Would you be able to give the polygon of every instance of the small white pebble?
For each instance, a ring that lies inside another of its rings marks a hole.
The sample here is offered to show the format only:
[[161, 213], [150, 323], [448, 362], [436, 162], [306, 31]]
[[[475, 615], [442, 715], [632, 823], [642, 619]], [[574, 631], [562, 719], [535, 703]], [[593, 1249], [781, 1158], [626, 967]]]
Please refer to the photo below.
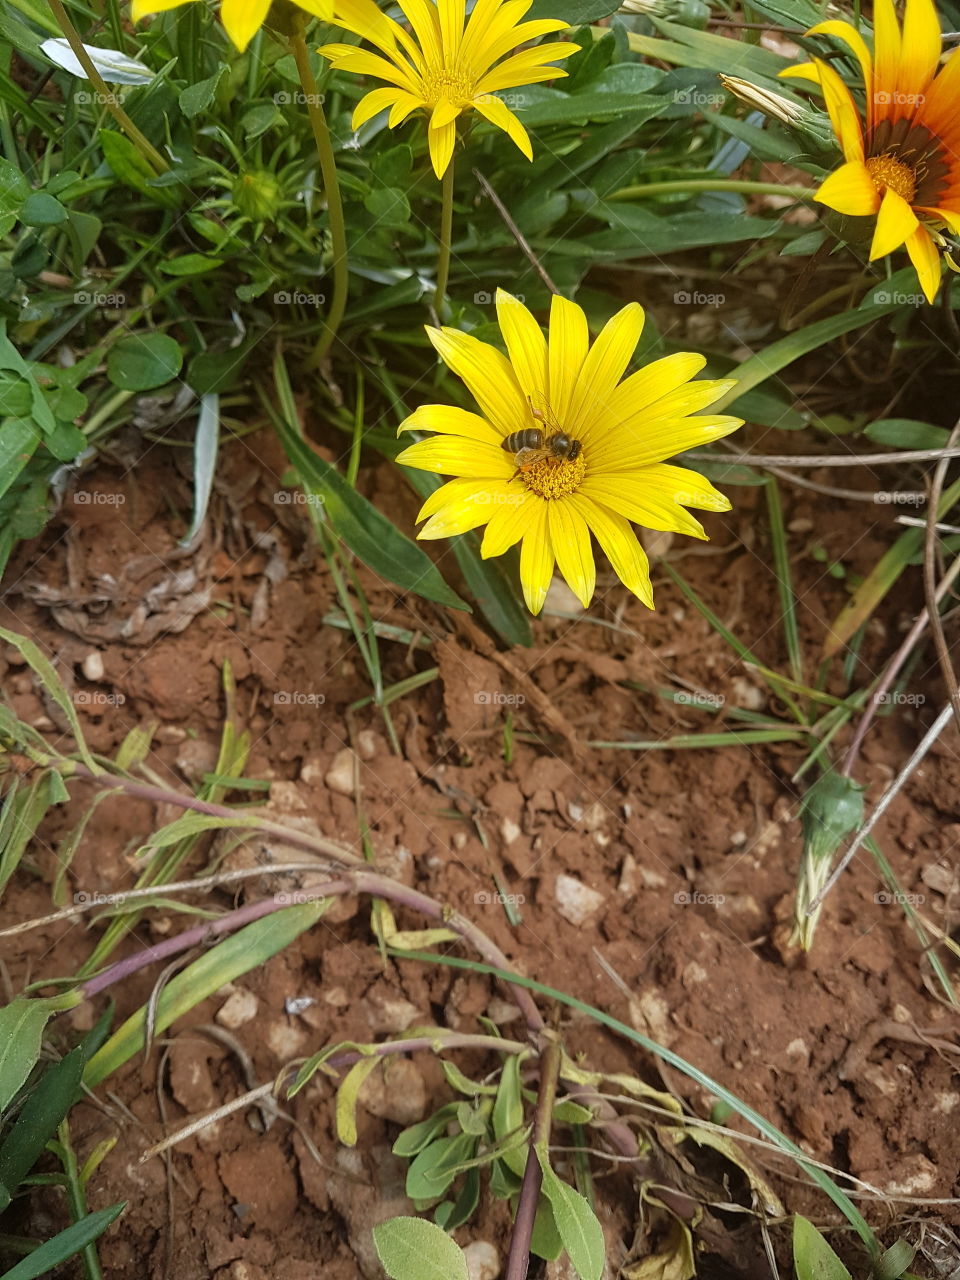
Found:
[[343, 748], [336, 753], [330, 768], [327, 772], [324, 780], [328, 788], [338, 794], [349, 796], [354, 796], [356, 770], [358, 758], [351, 748]]
[[604, 902], [604, 895], [590, 888], [574, 877], [560, 873], [556, 881], [555, 894], [558, 910], [570, 923], [579, 926], [584, 924], [599, 911]]
[[215, 1016], [216, 1022], [229, 1029], [235, 1029], [256, 1017], [258, 1011], [259, 1003], [256, 996], [248, 990], [238, 989], [231, 994]]
[[471, 1243], [464, 1248], [464, 1258], [466, 1262], [469, 1280], [497, 1280], [501, 1273], [501, 1266], [498, 1251], [491, 1243], [484, 1241], [476, 1241]]
[[82, 671], [85, 678], [92, 682], [98, 682], [103, 680], [105, 673], [105, 668], [102, 654], [97, 650], [93, 650], [85, 656], [82, 662]]

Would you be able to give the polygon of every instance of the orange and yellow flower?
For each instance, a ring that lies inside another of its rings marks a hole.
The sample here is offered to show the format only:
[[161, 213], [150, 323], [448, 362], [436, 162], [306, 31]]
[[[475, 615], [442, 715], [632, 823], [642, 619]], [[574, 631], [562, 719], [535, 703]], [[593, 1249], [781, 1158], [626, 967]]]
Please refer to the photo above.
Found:
[[364, 95], [353, 113], [354, 130], [388, 108], [388, 125], [393, 129], [419, 108], [429, 113], [428, 145], [436, 176], [443, 177], [453, 156], [458, 117], [473, 108], [495, 126], [505, 131], [527, 158], [532, 160], [532, 148], [526, 129], [498, 95], [498, 91], [564, 76], [568, 73], [549, 64], [580, 51], [579, 44], [555, 41], [516, 52], [520, 45], [569, 27], [563, 19], [522, 20], [533, 0], [477, 0], [468, 19], [464, 0], [398, 0], [411, 32], [381, 12], [374, 0], [336, 0], [334, 22], [371, 43], [380, 51], [375, 54], [350, 44], [327, 44], [318, 50], [338, 69], [372, 77], [387, 84]]
[[872, 51], [856, 28], [846, 21], [830, 20], [815, 25], [807, 34], [832, 36], [846, 44], [861, 64], [866, 96], [865, 120], [861, 116], [849, 90], [837, 72], [821, 60], [786, 69], [781, 75], [818, 80], [845, 162], [823, 182], [815, 197], [844, 215], [877, 217], [870, 252], [871, 261], [905, 247], [918, 273], [923, 293], [932, 302], [940, 283], [941, 267], [938, 245], [943, 243], [942, 227], [960, 235], [960, 54], [953, 52], [941, 68], [942, 36], [933, 0], [906, 0], [902, 25], [898, 21], [892, 0], [873, 0], [874, 34]]

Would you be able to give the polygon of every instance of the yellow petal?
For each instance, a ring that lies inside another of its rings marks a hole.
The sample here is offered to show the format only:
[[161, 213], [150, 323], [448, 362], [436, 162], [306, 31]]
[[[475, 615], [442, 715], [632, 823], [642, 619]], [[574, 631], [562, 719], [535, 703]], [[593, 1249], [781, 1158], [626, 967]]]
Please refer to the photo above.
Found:
[[458, 502], [468, 495], [476, 492], [481, 484], [485, 487], [492, 482], [481, 482], [474, 478], [457, 478], [445, 482], [428, 495], [416, 517], [417, 524], [427, 519], [449, 504]]
[[707, 536], [699, 522], [674, 500], [672, 490], [655, 476], [653, 467], [637, 471], [619, 472], [614, 475], [588, 475], [578, 491], [629, 520], [654, 530], [679, 532], [704, 540]]
[[501, 436], [508, 435], [529, 421], [529, 407], [510, 364], [504, 355], [494, 347], [456, 329], [427, 327], [426, 331], [430, 340], [447, 367], [463, 381], [481, 410], [483, 417], [497, 429]]
[[465, 0], [437, 0], [442, 46], [447, 65], [452, 66], [456, 64], [464, 29], [466, 11]]
[[546, 503], [518, 482], [510, 486], [512, 493], [507, 499], [494, 505], [481, 543], [481, 557], [485, 559], [501, 555], [518, 542], [537, 519], [532, 513], [535, 507], [544, 507]]
[[422, 430], [462, 437], [499, 447], [502, 439], [500, 433], [480, 416], [457, 407], [433, 404], [419, 407], [403, 421], [398, 429], [398, 435], [403, 431]]
[[532, 145], [526, 130], [515, 115], [501, 100], [492, 94], [483, 94], [473, 99], [472, 105], [492, 124], [506, 132], [526, 158], [532, 160]]
[[533, 407], [543, 409], [548, 385], [547, 358], [547, 344], [540, 326], [526, 307], [514, 297], [498, 287], [496, 297], [498, 322], [506, 345], [511, 364], [524, 396], [531, 398]]
[[239, 51], [244, 51], [252, 38], [261, 27], [269, 11], [271, 0], [222, 0], [220, 11], [221, 21], [228, 35]]
[[410, 23], [427, 63], [433, 66], [440, 66], [443, 61], [439, 19], [436, 6], [427, 0], [401, 0], [400, 7]]
[[368, 75], [409, 92], [416, 92], [417, 85], [409, 70], [405, 71], [383, 57], [351, 46], [337, 45], [320, 46], [318, 52], [332, 61], [337, 69], [359, 75]]
[[922, 212], [932, 218], [943, 222], [954, 236], [960, 236], [960, 210], [954, 210], [942, 207], [930, 208], [918, 209], [917, 212]]
[[548, 526], [552, 545], [561, 574], [584, 607], [588, 606], [593, 597], [596, 584], [596, 570], [589, 530], [583, 516], [567, 501], [562, 499], [547, 502]]
[[610, 398], [607, 421], [610, 427], [635, 419], [638, 413], [689, 381], [705, 366], [707, 360], [702, 355], [683, 352], [666, 356], [643, 367], [620, 384]]
[[864, 164], [856, 160], [842, 165], [824, 181], [815, 193], [815, 197], [818, 201], [839, 212], [853, 216], [864, 216], [877, 213], [881, 202], [880, 194]]
[[489, 519], [495, 496], [490, 490], [486, 482], [468, 481], [471, 486], [470, 490], [452, 496], [427, 522], [417, 535], [419, 539], [428, 540], [457, 536], [485, 524]]
[[552, 295], [549, 325], [549, 402], [557, 421], [565, 427], [574, 390], [589, 349], [589, 332], [585, 314], [579, 306], [557, 295]]
[[814, 62], [808, 62], [801, 64], [795, 64], [784, 68], [777, 73], [778, 78], [791, 79], [802, 79], [812, 81], [819, 86], [820, 82], [819, 70]]
[[874, 0], [873, 9], [874, 37], [874, 72], [873, 91], [870, 95], [870, 119], [871, 127], [884, 118], [896, 119], [897, 113], [894, 102], [901, 56], [901, 41], [900, 30], [892, 0]]
[[456, 136], [456, 121], [452, 121], [436, 129], [432, 127], [428, 130], [428, 145], [434, 170], [438, 179], [443, 177], [452, 159]]
[[400, 452], [397, 457], [397, 462], [424, 470], [447, 475], [481, 479], [509, 479], [515, 471], [513, 460], [498, 446], [459, 438], [442, 436], [416, 442]]
[[828, 20], [814, 26], [808, 30], [807, 35], [830, 35], [844, 42], [857, 58], [860, 64], [866, 91], [869, 97], [873, 73], [873, 61], [869, 48], [859, 31], [849, 22], [838, 20]]
[[[431, 115], [430, 126], [430, 131], [440, 131], [457, 119], [461, 112], [461, 107], [448, 99], [441, 99], [434, 107]], [[442, 170], [438, 170], [438, 176], [442, 176]]]
[[885, 192], [881, 204], [870, 252], [871, 261], [888, 254], [899, 248], [918, 227], [918, 220], [910, 206], [900, 195], [888, 187]]
[[654, 608], [648, 560], [630, 524], [626, 519], [578, 492], [567, 499], [583, 517], [611, 564], [614, 571], [627, 588], [649, 607]]
[[298, 7], [325, 22], [331, 22], [333, 18], [334, 8], [333, 0], [294, 0]]
[[357, 105], [354, 111], [351, 123], [352, 128], [356, 130], [382, 111], [396, 104], [403, 91], [396, 88], [377, 88], [365, 95]]
[[691, 448], [708, 444], [733, 432], [743, 425], [742, 419], [731, 416], [695, 416], [672, 419], [657, 419], [645, 425], [641, 414], [637, 418], [635, 431], [620, 428], [607, 439], [600, 439], [591, 446], [589, 457], [590, 474], [597, 472], [615, 477], [622, 471], [632, 471], [677, 455]]
[[644, 484], [681, 505], [707, 511], [724, 512], [733, 509], [730, 500], [705, 477], [689, 468], [667, 464], [659, 464], [643, 469]]
[[504, 89], [544, 80], [567, 76], [567, 72], [561, 68], [544, 66], [543, 64], [565, 58], [582, 51], [579, 45], [561, 42], [553, 42], [512, 56], [499, 64], [477, 83], [475, 93], [480, 94], [492, 94]]
[[634, 302], [623, 308], [607, 322], [588, 353], [575, 386], [567, 422], [568, 431], [585, 441], [589, 439], [593, 428], [604, 421], [610, 400], [632, 358], [640, 339], [644, 322], [644, 313], [641, 306]]
[[933, 0], [905, 0], [901, 53], [897, 82], [897, 91], [902, 102], [908, 109], [907, 114], [912, 114], [909, 108], [919, 105], [918, 100], [922, 100], [931, 81], [937, 70], [942, 48], [941, 30]]
[[130, 12], [131, 19], [135, 24], [143, 17], [151, 14], [168, 11], [190, 1], [191, 0], [132, 0]]
[[553, 574], [554, 557], [547, 526], [547, 502], [541, 502], [531, 506], [529, 513], [529, 523], [521, 544], [520, 569], [521, 584], [528, 609], [534, 616], [541, 612]]
[[840, 144], [846, 161], [863, 161], [865, 157], [862, 128], [858, 112], [849, 89], [834, 69], [818, 60], [816, 64], [818, 70], [825, 103], [834, 132]]
[[388, 119], [389, 128], [394, 128], [410, 115], [414, 110], [427, 105], [419, 96], [409, 93], [402, 93], [391, 110]]
[[941, 277], [941, 264], [939, 252], [928, 231], [919, 224], [914, 231], [908, 236], [905, 243], [910, 259], [917, 271], [920, 283], [928, 302], [933, 303], [939, 288]]

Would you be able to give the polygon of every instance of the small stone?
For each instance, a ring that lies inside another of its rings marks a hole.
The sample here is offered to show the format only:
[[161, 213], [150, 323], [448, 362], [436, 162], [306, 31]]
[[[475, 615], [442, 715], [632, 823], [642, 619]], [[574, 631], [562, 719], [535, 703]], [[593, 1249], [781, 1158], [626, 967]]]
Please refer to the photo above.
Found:
[[180, 726], [172, 725], [162, 725], [157, 728], [155, 735], [158, 742], [166, 744], [178, 744], [184, 741], [187, 736], [186, 730]]
[[814, 527], [814, 523], [812, 519], [808, 517], [797, 517], [788, 523], [787, 527], [789, 532], [798, 533], [809, 533]]
[[259, 1001], [253, 993], [245, 989], [237, 989], [228, 998], [215, 1015], [215, 1021], [228, 1029], [233, 1030], [255, 1018], [259, 1007]]
[[573, 925], [581, 926], [597, 913], [604, 903], [604, 895], [590, 888], [574, 877], [561, 873], [556, 879], [555, 896], [559, 913]]
[[497, 1026], [501, 1026], [517, 1020], [522, 1014], [515, 1004], [500, 997], [492, 997], [486, 1008], [486, 1017]]
[[217, 745], [212, 742], [199, 739], [189, 739], [181, 745], [176, 758], [176, 766], [188, 780], [196, 782], [202, 779], [204, 775], [215, 771], [219, 753]]
[[351, 1002], [350, 997], [345, 988], [340, 986], [330, 988], [325, 991], [323, 996], [324, 1002], [336, 1008], [345, 1008], [349, 1006]]
[[47, 715], [40, 715], [32, 721], [32, 727], [40, 732], [49, 732], [55, 729], [54, 723]]
[[309, 757], [302, 765], [300, 773], [300, 780], [308, 785], [319, 784], [325, 780], [325, 768], [322, 759], [315, 757]]
[[387, 985], [377, 984], [368, 992], [365, 1002], [367, 1019], [373, 1032], [380, 1033], [398, 1034], [417, 1022], [426, 1022], [427, 1020], [418, 1008], [408, 1000], [396, 994]]
[[571, 822], [576, 823], [580, 822], [584, 815], [584, 810], [583, 806], [574, 802], [568, 804], [567, 812]]
[[325, 783], [328, 788], [338, 794], [350, 797], [354, 796], [359, 761], [355, 752], [350, 748], [343, 748], [336, 753], [332, 763], [324, 778]]
[[608, 810], [601, 803], [597, 802], [589, 806], [584, 815], [584, 825], [589, 832], [594, 832], [600, 829], [608, 818]]
[[513, 820], [508, 817], [504, 817], [501, 822], [500, 827], [501, 836], [506, 846], [511, 844], [521, 835], [521, 829]]
[[733, 702], [739, 707], [756, 711], [762, 710], [766, 704], [766, 694], [757, 685], [742, 676], [735, 676], [731, 682], [734, 695]]
[[374, 759], [377, 754], [377, 738], [375, 733], [369, 729], [359, 730], [357, 737], [357, 751], [361, 759], [368, 761]]
[[467, 833], [460, 831], [454, 833], [452, 840], [453, 847], [460, 851], [464, 849], [468, 841]]
[[360, 1090], [359, 1099], [364, 1108], [372, 1115], [406, 1126], [413, 1124], [424, 1118], [428, 1105], [427, 1089], [422, 1075], [417, 1065], [408, 1058], [395, 1057], [385, 1059], [382, 1065], [368, 1076]]
[[583, 605], [565, 581], [558, 577], [554, 577], [548, 589], [542, 612], [547, 616], [580, 617], [585, 611]]
[[285, 1012], [290, 1016], [298, 1016], [303, 1013], [309, 1008], [316, 1003], [315, 998], [310, 996], [301, 996], [299, 997], [286, 997], [284, 1004]]
[[618, 892], [626, 896], [631, 896], [636, 893], [638, 885], [638, 871], [636, 859], [628, 852], [624, 857], [621, 867], [620, 876], [618, 884]]
[[469, 1280], [497, 1280], [501, 1273], [501, 1266], [499, 1254], [493, 1244], [485, 1241], [473, 1241], [463, 1249]]
[[105, 668], [102, 654], [97, 650], [93, 650], [83, 658], [81, 666], [84, 677], [90, 682], [99, 682], [103, 680], [105, 673]]
[[266, 1032], [266, 1041], [268, 1046], [278, 1059], [284, 1062], [288, 1062], [302, 1053], [305, 1040], [305, 1034], [297, 1027], [285, 1022], [278, 1021], [271, 1024]]

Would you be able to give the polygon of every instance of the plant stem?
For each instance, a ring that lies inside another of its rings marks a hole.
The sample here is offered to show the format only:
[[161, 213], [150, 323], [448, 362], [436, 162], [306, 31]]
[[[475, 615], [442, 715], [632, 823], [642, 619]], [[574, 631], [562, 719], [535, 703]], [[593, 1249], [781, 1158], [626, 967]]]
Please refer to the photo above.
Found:
[[519, 1199], [510, 1250], [503, 1280], [525, 1280], [529, 1266], [530, 1245], [543, 1177], [541, 1159], [547, 1159], [553, 1109], [556, 1098], [562, 1054], [560, 1041], [551, 1037], [540, 1057], [540, 1076], [538, 1097], [531, 1138]]
[[104, 105], [125, 135], [134, 143], [140, 153], [159, 174], [169, 171], [170, 165], [142, 133], [117, 101], [117, 95], [110, 90], [93, 63], [61, 0], [50, 0], [50, 6], [64, 35], [92, 85], [100, 96]]
[[327, 316], [325, 329], [317, 343], [313, 355], [313, 364], [318, 363], [328, 352], [336, 336], [345, 311], [349, 286], [346, 232], [340, 188], [332, 142], [316, 80], [311, 69], [305, 36], [301, 27], [289, 39], [290, 48], [294, 58], [306, 100], [308, 114], [317, 149], [327, 205], [333, 253], [333, 295]]
[[454, 163], [452, 157], [442, 179], [441, 193], [442, 197], [439, 252], [434, 307], [439, 317], [443, 308], [448, 284], [452, 234], [453, 204]]
[[621, 189], [608, 196], [607, 200], [628, 200], [661, 195], [718, 191], [745, 194], [766, 194], [784, 196], [796, 199], [813, 199], [815, 188], [739, 179], [711, 178], [707, 179], [684, 179], [629, 186]]

